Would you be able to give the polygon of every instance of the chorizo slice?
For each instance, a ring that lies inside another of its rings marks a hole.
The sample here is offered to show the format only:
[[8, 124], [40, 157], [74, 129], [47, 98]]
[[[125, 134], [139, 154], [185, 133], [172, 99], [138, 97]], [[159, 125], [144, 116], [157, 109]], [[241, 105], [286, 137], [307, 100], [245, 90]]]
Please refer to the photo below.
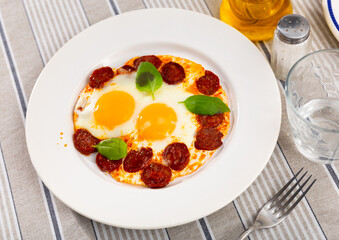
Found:
[[81, 153], [85, 155], [88, 155], [92, 153], [97, 151], [96, 148], [93, 147], [93, 145], [97, 145], [100, 141], [100, 140], [94, 137], [88, 130], [84, 129], [77, 129], [75, 133], [73, 135], [73, 142], [76, 149]]
[[174, 62], [167, 62], [161, 69], [161, 74], [164, 82], [165, 82], [168, 84], [172, 85], [180, 83], [184, 80], [186, 76], [184, 68], [179, 64]]
[[214, 128], [201, 128], [196, 134], [196, 139], [194, 144], [196, 149], [201, 150], [215, 150], [221, 146], [222, 144], [221, 138], [223, 137], [223, 134], [218, 130]]
[[162, 62], [157, 56], [153, 55], [144, 55], [146, 56], [142, 56], [134, 60], [133, 64], [135, 68], [138, 68], [141, 63], [144, 62], [149, 62], [154, 65], [157, 69], [161, 66]]
[[141, 175], [141, 179], [145, 184], [147, 186], [151, 188], [161, 188], [166, 186], [171, 181], [172, 173], [171, 169], [168, 167], [159, 163], [153, 163], [143, 170]]
[[206, 70], [205, 73], [205, 75], [199, 78], [196, 82], [197, 89], [203, 94], [206, 95], [213, 95], [219, 88], [220, 87], [219, 80], [218, 76], [216, 75], [212, 72], [208, 70]]
[[186, 145], [187, 144], [177, 142], [176, 143], [172, 143], [167, 146], [162, 154], [164, 162], [172, 169], [177, 171], [181, 171], [182, 170], [186, 167], [189, 162], [190, 158], [190, 153]]
[[137, 70], [136, 69], [136, 68], [133, 67], [129, 65], [125, 65], [121, 67], [117, 70], [118, 75], [119, 74], [125, 74], [130, 73]]
[[144, 148], [144, 147], [139, 150], [138, 151], [134, 150], [129, 151], [123, 162], [123, 167], [126, 172], [137, 172], [147, 167], [151, 162], [152, 156], [153, 158], [153, 150], [150, 148]]
[[114, 77], [114, 73], [111, 67], [103, 67], [95, 70], [94, 70], [90, 77], [89, 82], [89, 86], [93, 88], [99, 88], [103, 87], [103, 84], [108, 81]]
[[96, 157], [96, 163], [100, 170], [104, 172], [111, 172], [119, 168], [122, 163], [122, 159], [118, 160], [110, 160], [104, 156], [99, 153], [98, 153]]
[[224, 114], [222, 113], [218, 114], [212, 115], [197, 115], [196, 117], [198, 122], [202, 128], [214, 128], [219, 126], [224, 120]]

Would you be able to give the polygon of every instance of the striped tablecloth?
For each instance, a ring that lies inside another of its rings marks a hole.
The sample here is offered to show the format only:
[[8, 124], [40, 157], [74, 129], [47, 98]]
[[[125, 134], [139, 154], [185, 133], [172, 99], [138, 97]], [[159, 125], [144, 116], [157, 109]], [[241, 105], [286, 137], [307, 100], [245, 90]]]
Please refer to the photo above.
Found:
[[[117, 239], [121, 240], [148, 239], [152, 240], [217, 239], [235, 239], [251, 224], [258, 209], [302, 166], [315, 176], [318, 180], [307, 196], [283, 223], [272, 229], [258, 231], [250, 235], [249, 239], [339, 239], [339, 164], [323, 165], [312, 163], [299, 154], [292, 140], [287, 118], [282, 93], [283, 113], [282, 124], [279, 139], [269, 163], [254, 183], [241, 195], [222, 209], [206, 217], [184, 225], [165, 229], [139, 231], [112, 227], [88, 219], [72, 211], [55, 197], [38, 177], [29, 159], [25, 141], [25, 118], [28, 100], [37, 77], [54, 53], [66, 42], [76, 34], [97, 22], [112, 16], [136, 9], [165, 7], [189, 9], [219, 18], [220, 0], [49, 0], [0, 0], [0, 134], [0, 239], [24, 239], [33, 240], [64, 239]], [[304, 15], [310, 22], [312, 30], [313, 50], [329, 48], [339, 48], [339, 44], [329, 31], [322, 13], [321, 0], [292, 0], [294, 12]], [[270, 60], [271, 48], [271, 41], [255, 43], [260, 51]]]

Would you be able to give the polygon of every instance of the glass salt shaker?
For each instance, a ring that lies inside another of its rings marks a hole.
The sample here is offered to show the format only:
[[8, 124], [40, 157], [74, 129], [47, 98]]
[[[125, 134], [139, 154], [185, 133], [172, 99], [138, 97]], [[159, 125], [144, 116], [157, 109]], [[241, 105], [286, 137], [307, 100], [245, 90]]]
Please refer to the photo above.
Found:
[[280, 19], [280, 20], [275, 31], [272, 48], [273, 50], [272, 55], [271, 66], [275, 74], [276, 78], [285, 81], [289, 71], [296, 61], [297, 61], [304, 56], [309, 53], [310, 49], [310, 25], [306, 18], [300, 15], [296, 14], [289, 14]]

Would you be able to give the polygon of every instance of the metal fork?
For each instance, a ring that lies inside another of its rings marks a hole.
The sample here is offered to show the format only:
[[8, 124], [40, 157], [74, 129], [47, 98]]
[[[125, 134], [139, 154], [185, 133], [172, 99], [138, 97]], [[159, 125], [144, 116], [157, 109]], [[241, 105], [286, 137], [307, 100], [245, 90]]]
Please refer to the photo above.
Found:
[[[296, 174], [272, 199], [266, 203], [263, 207], [259, 212], [252, 226], [239, 236], [239, 240], [245, 239], [251, 232], [258, 229], [267, 228], [273, 227], [282, 222], [287, 216], [297, 205], [302, 199], [310, 189], [317, 179], [314, 179], [312, 183], [302, 193], [300, 197], [298, 194], [303, 188], [313, 175], [309, 176], [302, 185], [298, 185], [304, 177], [307, 173], [307, 171], [303, 174], [285, 194], [283, 194], [287, 188], [293, 184], [293, 182], [303, 169], [302, 167]], [[297, 186], [299, 186], [296, 191], [292, 194], [292, 192]], [[291, 202], [296, 199], [292, 206], [289, 206]], [[286, 198], [291, 194], [293, 195], [288, 199]]]

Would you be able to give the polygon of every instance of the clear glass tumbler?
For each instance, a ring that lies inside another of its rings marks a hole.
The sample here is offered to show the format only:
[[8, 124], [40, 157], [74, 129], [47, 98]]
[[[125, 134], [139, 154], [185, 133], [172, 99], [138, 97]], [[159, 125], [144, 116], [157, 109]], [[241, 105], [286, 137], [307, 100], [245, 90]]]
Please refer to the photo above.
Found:
[[287, 77], [285, 88], [287, 112], [293, 135], [294, 141], [298, 149], [304, 156], [313, 161], [323, 163], [329, 163], [332, 161], [339, 160], [339, 49], [323, 50], [311, 53], [300, 59], [291, 69]]

